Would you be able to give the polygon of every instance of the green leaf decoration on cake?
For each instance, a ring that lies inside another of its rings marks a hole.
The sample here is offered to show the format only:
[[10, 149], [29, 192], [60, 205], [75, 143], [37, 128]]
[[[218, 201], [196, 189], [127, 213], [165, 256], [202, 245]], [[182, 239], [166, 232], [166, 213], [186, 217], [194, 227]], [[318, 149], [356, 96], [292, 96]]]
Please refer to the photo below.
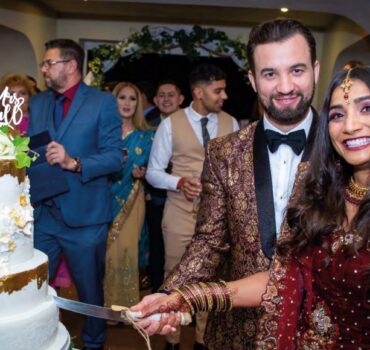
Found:
[[22, 137], [18, 135], [13, 136], [10, 127], [5, 125], [0, 127], [0, 158], [9, 159], [16, 159], [16, 167], [19, 168], [30, 167], [32, 161], [36, 159], [38, 155], [34, 152], [29, 149], [30, 137]]

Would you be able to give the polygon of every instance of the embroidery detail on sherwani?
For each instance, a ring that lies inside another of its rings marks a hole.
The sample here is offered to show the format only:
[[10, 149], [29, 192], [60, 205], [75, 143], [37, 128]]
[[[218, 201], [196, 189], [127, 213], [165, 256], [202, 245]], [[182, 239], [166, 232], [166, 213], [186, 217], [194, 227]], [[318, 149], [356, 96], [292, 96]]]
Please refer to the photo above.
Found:
[[302, 344], [301, 348], [304, 350], [329, 350], [334, 349], [335, 341], [338, 332], [336, 326], [332, 322], [330, 315], [330, 311], [324, 302], [319, 302], [314, 310], [310, 313], [309, 319], [310, 329], [305, 332], [302, 336]]
[[[255, 123], [239, 131], [210, 141], [203, 171], [203, 190], [195, 234], [179, 265], [167, 279], [163, 286], [164, 290], [170, 290], [183, 284], [199, 281], [210, 281], [221, 278], [227, 281], [239, 279], [261, 271], [265, 271], [269, 268], [270, 260], [266, 258], [262, 250], [259, 233], [253, 162], [253, 142], [256, 125]], [[210, 315], [205, 340], [209, 348], [216, 350], [236, 350], [253, 349], [260, 309], [236, 309], [226, 313], [214, 313]]]

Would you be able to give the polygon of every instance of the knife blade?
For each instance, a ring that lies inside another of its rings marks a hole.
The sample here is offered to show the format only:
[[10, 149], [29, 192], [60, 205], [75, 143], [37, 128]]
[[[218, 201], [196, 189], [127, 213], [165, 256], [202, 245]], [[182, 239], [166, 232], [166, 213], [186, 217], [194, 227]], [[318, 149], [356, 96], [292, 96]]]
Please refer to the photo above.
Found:
[[[85, 303], [79, 301], [73, 300], [68, 299], [57, 296], [53, 296], [56, 303], [59, 308], [81, 314], [86, 316], [90, 316], [107, 320], [122, 322], [127, 325], [131, 323], [122, 311], [124, 309], [119, 306], [115, 306], [111, 308], [104, 307]], [[180, 325], [185, 326], [192, 322], [192, 317], [190, 313], [177, 312], [180, 317]], [[131, 320], [136, 322], [145, 319], [140, 317], [140, 312], [136, 312], [128, 310], [126, 311], [130, 314]], [[146, 318], [152, 321], [159, 321], [163, 314], [156, 313], [158, 314], [153, 314]]]
[[59, 308], [77, 313], [88, 316], [90, 316], [107, 320], [122, 322], [129, 325], [126, 318], [122, 317], [122, 312], [113, 310], [110, 308], [89, 304], [74, 300], [67, 299], [57, 296], [53, 296], [56, 303]]

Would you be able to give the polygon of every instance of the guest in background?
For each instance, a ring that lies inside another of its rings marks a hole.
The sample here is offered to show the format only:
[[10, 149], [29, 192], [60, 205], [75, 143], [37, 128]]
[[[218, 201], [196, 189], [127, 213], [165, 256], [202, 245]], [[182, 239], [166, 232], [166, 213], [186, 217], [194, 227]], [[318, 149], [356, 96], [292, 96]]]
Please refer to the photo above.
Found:
[[137, 83], [137, 87], [138, 87], [141, 93], [141, 97], [144, 113], [145, 118], [148, 124], [152, 126], [157, 126], [158, 122], [157, 121], [160, 115], [160, 111], [159, 110], [154, 104], [155, 87], [154, 86], [152, 82], [148, 81], [142, 81]]
[[121, 82], [113, 89], [113, 94], [117, 99], [118, 108], [122, 121], [122, 135], [124, 146], [124, 166], [122, 170], [111, 177], [111, 189], [114, 197], [113, 202], [113, 210], [114, 220], [109, 231], [107, 244], [106, 269], [104, 286], [105, 302], [107, 306], [115, 305], [131, 306], [139, 300], [139, 240], [147, 240], [147, 229], [145, 223], [145, 206], [143, 181], [152, 144], [153, 132], [147, 124], [144, 117], [140, 91], [135, 85], [127, 82]]
[[21, 136], [26, 136], [29, 123], [29, 100], [36, 92], [35, 88], [32, 82], [25, 75], [17, 74], [10, 74], [2, 77], [0, 84], [0, 91], [4, 90], [7, 85], [10, 94], [15, 94], [17, 98], [23, 97], [24, 101], [21, 107], [23, 116], [21, 123], [15, 126], [19, 131]]
[[157, 119], [152, 119], [151, 125], [158, 126], [161, 121], [178, 110], [184, 101], [184, 96], [182, 93], [180, 88], [176, 82], [168, 79], [169, 80], [163, 80], [158, 83], [156, 91], [154, 98], [154, 102], [160, 113], [159, 114]]
[[[161, 227], [164, 207], [166, 199], [166, 190], [154, 187], [148, 184], [148, 191], [146, 205], [146, 216], [150, 235], [149, 243], [150, 247], [149, 252], [149, 274], [151, 282], [152, 293], [156, 292], [163, 282], [164, 274], [164, 247], [163, 236]], [[153, 119], [151, 125], [159, 125], [159, 123], [170, 115], [179, 110], [184, 98], [178, 85], [172, 80], [163, 80], [158, 84], [154, 101], [160, 113], [157, 119]], [[170, 173], [170, 164], [165, 172]]]
[[[156, 133], [151, 154], [146, 178], [152, 186], [168, 190], [162, 222], [162, 228], [165, 246], [165, 274], [168, 276], [173, 268], [178, 264], [193, 236], [195, 227], [199, 196], [201, 191], [200, 179], [208, 141], [217, 137], [223, 136], [239, 129], [236, 120], [222, 110], [223, 103], [227, 99], [226, 88], [226, 75], [219, 67], [209, 64], [204, 64], [196, 67], [191, 73], [189, 78], [193, 101], [189, 107], [179, 110], [164, 120], [160, 125]], [[195, 350], [204, 349], [204, 331], [206, 324], [207, 314], [197, 314], [196, 339]], [[167, 337], [166, 349], [179, 349], [180, 331], [176, 334]], [[171, 161], [172, 169], [171, 174], [165, 172]], [[192, 268], [188, 268], [188, 273], [192, 274]]]
[[[35, 206], [35, 228], [34, 235], [35, 247], [48, 255], [50, 279], [54, 278], [61, 253], [65, 256], [76, 286], [79, 298], [82, 302], [103, 306], [103, 284], [108, 226], [112, 219], [111, 194], [108, 182], [108, 175], [119, 171], [122, 166], [122, 153], [121, 124], [116, 101], [112, 95], [87, 86], [81, 81], [84, 61], [84, 51], [75, 41], [68, 39], [54, 39], [45, 44], [46, 50], [40, 67], [49, 90], [33, 96], [30, 102], [30, 122], [28, 132], [31, 137], [38, 134], [48, 132], [52, 141], [47, 144], [45, 156], [47, 164], [36, 165], [41, 167], [38, 176], [31, 179], [31, 187], [36, 188], [44, 196]], [[104, 347], [106, 324], [104, 320], [87, 316], [82, 335], [85, 350], [100, 349]], [[60, 187], [64, 179], [65, 186]], [[56, 182], [54, 174], [59, 177]], [[58, 169], [57, 173], [51, 169]]]

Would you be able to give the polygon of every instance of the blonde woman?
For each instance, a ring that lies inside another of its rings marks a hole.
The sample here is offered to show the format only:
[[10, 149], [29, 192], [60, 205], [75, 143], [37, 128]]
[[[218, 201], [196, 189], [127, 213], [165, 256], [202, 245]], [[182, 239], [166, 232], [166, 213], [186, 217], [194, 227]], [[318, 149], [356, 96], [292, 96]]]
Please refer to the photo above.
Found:
[[108, 235], [107, 248], [105, 281], [104, 285], [105, 301], [106, 305], [110, 306], [114, 304], [128, 306], [135, 304], [139, 301], [139, 254], [138, 250], [140, 237], [146, 234], [141, 232], [147, 228], [144, 224], [145, 212], [144, 188], [143, 183], [153, 138], [153, 132], [147, 124], [144, 118], [140, 91], [133, 83], [121, 82], [114, 89], [112, 93], [117, 99], [119, 113], [122, 119], [122, 136], [124, 143], [124, 165], [121, 171], [112, 176], [111, 189], [114, 197], [113, 202], [113, 209], [114, 219]]

